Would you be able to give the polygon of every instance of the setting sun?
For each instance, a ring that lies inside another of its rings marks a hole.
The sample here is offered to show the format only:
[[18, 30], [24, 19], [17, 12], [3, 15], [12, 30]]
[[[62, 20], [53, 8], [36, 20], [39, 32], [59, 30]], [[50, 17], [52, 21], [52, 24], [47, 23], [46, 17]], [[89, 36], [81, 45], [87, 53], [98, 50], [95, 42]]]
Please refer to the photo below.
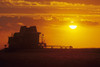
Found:
[[72, 29], [76, 29], [78, 27], [75, 25], [70, 25], [68, 26]]

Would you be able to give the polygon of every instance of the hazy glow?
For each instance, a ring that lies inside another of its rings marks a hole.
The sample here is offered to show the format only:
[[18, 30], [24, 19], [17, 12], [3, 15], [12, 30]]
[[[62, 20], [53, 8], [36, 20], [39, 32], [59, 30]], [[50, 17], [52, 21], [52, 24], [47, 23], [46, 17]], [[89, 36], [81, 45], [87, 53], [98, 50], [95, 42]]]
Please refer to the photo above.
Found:
[[70, 25], [69, 27], [72, 29], [76, 29], [78, 27], [75, 25]]
[[71, 21], [71, 23], [74, 23], [74, 21]]

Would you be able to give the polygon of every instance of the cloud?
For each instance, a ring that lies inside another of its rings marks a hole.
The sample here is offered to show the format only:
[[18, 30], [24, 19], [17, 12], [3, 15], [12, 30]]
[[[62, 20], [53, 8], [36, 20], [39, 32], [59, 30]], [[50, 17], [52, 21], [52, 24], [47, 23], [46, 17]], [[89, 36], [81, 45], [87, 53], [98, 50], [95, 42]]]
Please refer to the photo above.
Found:
[[42, 1], [44, 2], [40, 1], [35, 1], [21, 0], [4, 0], [0, 1], [0, 13], [6, 13], [13, 14], [11, 13], [20, 14], [49, 14], [47, 13], [52, 14], [98, 14], [96, 15], [100, 14], [100, 6], [98, 5], [90, 5], [78, 3], [69, 3], [66, 1], [67, 2], [59, 1]]
[[4, 17], [0, 17], [0, 25], [2, 28], [1, 27], [0, 31], [9, 31], [11, 28], [12, 30], [15, 29], [13, 30], [18, 29], [15, 27], [19, 26], [15, 24], [19, 21], [18, 20], [17, 17], [8, 17], [2, 16]]
[[24, 26], [24, 24], [20, 22], [16, 24], [19, 24], [17, 25]]
[[0, 1], [1, 8], [2, 7], [4, 7], [4, 5], [10, 7], [28, 7], [41, 6], [61, 6], [59, 7], [64, 6], [85, 6], [85, 4], [80, 4], [78, 3], [74, 4], [65, 2], [51, 1], [50, 2], [48, 1], [44, 2], [46, 1], [40, 2], [42, 1], [38, 2], [36, 1], [32, 2], [23, 0], [2, 0], [4, 1]]
[[89, 21], [82, 21], [81, 20], [80, 25], [85, 26], [96, 26], [100, 25], [99, 22], [95, 22]]
[[99, 5], [100, 5], [100, 1], [98, 0], [0, 0], [3, 2], [18, 2], [16, 3], [20, 2], [18, 3], [25, 2], [25, 3], [28, 2], [26, 3], [31, 2], [38, 2], [48, 4], [48, 3], [53, 1], [62, 2], [72, 3], [76, 4], [74, 3], [86, 4]]
[[[20, 27], [21, 26], [25, 25], [28, 26], [34, 26], [34, 25], [38, 27], [38, 28], [47, 27], [55, 28], [58, 27], [69, 24], [70, 23], [69, 20], [67, 20], [65, 21], [60, 19], [60, 17], [58, 18], [51, 16], [53, 17], [41, 17], [37, 19], [35, 16], [35, 18], [31, 17], [25, 17], [27, 16], [20, 17], [16, 16], [14, 17], [10, 17], [2, 16], [4, 17], [0, 17], [0, 31], [12, 31], [10, 30], [17, 31]], [[81, 21], [77, 24], [80, 24], [82, 26], [96, 26], [100, 24], [98, 22], [88, 21]]]
[[33, 17], [24, 17], [26, 16], [22, 17], [16, 17], [18, 16], [13, 17], [9, 17], [4, 16], [0, 17], [0, 31], [7, 31], [14, 30], [18, 30], [20, 26], [27, 25], [25, 26], [30, 26], [34, 25], [39, 27], [42, 26], [40, 27], [47, 26], [53, 21], [56, 21], [54, 19], [50, 20], [51, 19], [48, 20], [47, 18], [47, 20], [43, 18], [42, 17], [38, 19], [34, 19]]
[[27, 1], [35, 2], [34, 1], [41, 2], [45, 1], [43, 2], [50, 1], [48, 2], [55, 1], [62, 2], [75, 3], [86, 4], [99, 5], [100, 5], [100, 0], [24, 0]]

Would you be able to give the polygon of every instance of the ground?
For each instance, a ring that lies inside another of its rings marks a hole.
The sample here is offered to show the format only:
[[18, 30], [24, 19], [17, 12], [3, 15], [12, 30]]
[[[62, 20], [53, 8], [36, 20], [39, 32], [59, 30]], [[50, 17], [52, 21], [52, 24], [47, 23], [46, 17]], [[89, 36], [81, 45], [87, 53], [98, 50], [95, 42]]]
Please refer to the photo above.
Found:
[[0, 54], [0, 67], [100, 67], [100, 49], [68, 49], [70, 50], [66, 49], [26, 49], [28, 50], [22, 49], [24, 50], [19, 50], [8, 52], [10, 51], [1, 51]]

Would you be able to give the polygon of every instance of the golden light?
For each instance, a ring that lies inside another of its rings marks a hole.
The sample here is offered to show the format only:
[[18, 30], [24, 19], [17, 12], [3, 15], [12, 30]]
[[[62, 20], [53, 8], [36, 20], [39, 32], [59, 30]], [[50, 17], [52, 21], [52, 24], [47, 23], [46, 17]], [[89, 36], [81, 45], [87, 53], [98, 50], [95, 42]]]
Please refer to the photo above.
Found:
[[70, 25], [68, 26], [72, 29], [76, 29], [78, 27], [75, 25]]

